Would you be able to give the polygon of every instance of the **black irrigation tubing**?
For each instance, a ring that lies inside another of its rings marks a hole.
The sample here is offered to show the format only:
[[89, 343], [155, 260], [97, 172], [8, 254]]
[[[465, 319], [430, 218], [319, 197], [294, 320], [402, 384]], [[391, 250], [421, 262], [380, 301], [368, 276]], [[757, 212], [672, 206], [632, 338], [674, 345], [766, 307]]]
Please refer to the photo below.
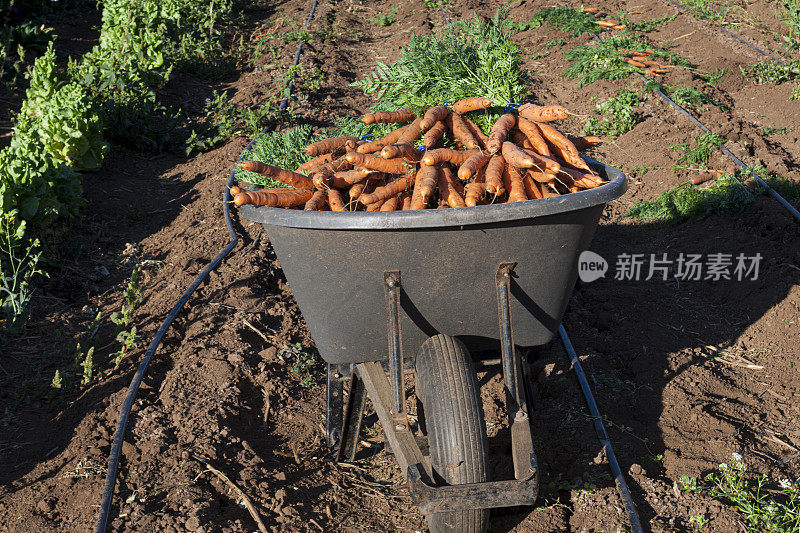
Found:
[[581, 365], [578, 357], [563, 325], [559, 324], [558, 331], [572, 364], [589, 408], [597, 436], [602, 446], [615, 479], [616, 486], [625, 507], [633, 533], [642, 533], [643, 529], [624, 476], [615, 455], [600, 413]]
[[769, 57], [781, 64], [785, 64], [781, 60], [770, 54], [762, 50], [753, 44], [741, 38], [737, 35], [726, 28], [715, 24], [706, 17], [698, 14], [695, 10], [674, 0], [666, 0], [676, 6], [677, 6], [694, 14], [694, 16], [706, 21], [722, 30], [739, 41], [765, 56]]
[[[235, 168], [227, 180], [223, 194], [223, 208], [225, 221], [231, 240], [227, 246], [205, 267], [181, 296], [157, 331], [142, 359], [132, 380], [122, 406], [109, 458], [106, 478], [95, 533], [105, 533], [110, 515], [121, 451], [128, 419], [137, 393], [151, 360], [169, 327], [198, 287], [225, 258], [239, 242], [239, 238], [235, 231], [230, 214], [230, 191], [235, 175]], [[285, 110], [294, 87], [294, 75], [287, 88], [287, 94], [279, 105], [280, 112]], [[275, 124], [270, 124], [248, 144], [243, 153], [251, 148], [259, 137], [272, 129]], [[308, 29], [315, 12], [318, 0], [314, 0], [304, 30]], [[303, 43], [298, 46], [293, 65], [298, 66]]]
[[[753, 169], [748, 166], [737, 157], [722, 143], [720, 150], [734, 161], [735, 164], [745, 171], [759, 183], [763, 187], [786, 209], [794, 216], [796, 220], [800, 221], [800, 212], [776, 191], [765, 182]], [[691, 121], [705, 133], [714, 133], [684, 108], [675, 102], [660, 90], [656, 88], [654, 92], [662, 98], [666, 102]], [[637, 75], [646, 83], [650, 80], [640, 73]], [[602, 40], [596, 33], [590, 33], [597, 41], [601, 42]]]

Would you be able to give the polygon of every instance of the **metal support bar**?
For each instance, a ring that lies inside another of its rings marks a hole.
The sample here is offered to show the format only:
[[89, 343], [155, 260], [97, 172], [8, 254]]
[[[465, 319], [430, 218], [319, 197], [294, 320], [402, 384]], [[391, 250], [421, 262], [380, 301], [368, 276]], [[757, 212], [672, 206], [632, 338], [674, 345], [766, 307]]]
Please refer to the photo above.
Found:
[[512, 325], [510, 309], [510, 292], [511, 272], [517, 263], [501, 263], [498, 268], [495, 279], [496, 283], [502, 360], [505, 386], [515, 405], [509, 407], [509, 412], [513, 418], [517, 411], [521, 409], [527, 412], [527, 407], [524, 398], [524, 391], [521, 386], [521, 366], [514, 346]]
[[343, 418], [342, 407], [343, 386], [341, 377], [335, 365], [327, 364], [326, 412], [326, 436], [327, 444], [330, 449], [334, 449], [339, 445], [342, 429], [342, 422]]
[[394, 414], [395, 418], [401, 420], [405, 418], [405, 396], [403, 362], [400, 322], [400, 309], [399, 305], [400, 295], [400, 271], [385, 271], [384, 276], [384, 286], [388, 315], [388, 341], [390, 357], [390, 380], [392, 385]]
[[337, 455], [336, 461], [339, 462], [343, 461], [350, 462], [354, 461], [357, 449], [359, 436], [361, 431], [366, 399], [365, 389], [363, 381], [358, 376], [357, 372], [353, 372], [351, 377], [347, 405], [344, 414], [344, 419], [339, 449]]
[[412, 432], [407, 425], [398, 424], [391, 411], [392, 401], [391, 387], [384, 371], [380, 364], [376, 362], [358, 363], [356, 368], [359, 375], [362, 380], [386, 435], [387, 443], [394, 452], [402, 472], [407, 472], [409, 465], [420, 465], [427, 477], [426, 481], [433, 479], [429, 458], [424, 458]]
[[526, 478], [517, 480], [490, 482], [434, 487], [425, 482], [417, 465], [410, 465], [407, 470], [407, 483], [412, 501], [416, 504], [424, 515], [443, 512], [518, 506], [533, 506], [538, 496], [538, 470], [535, 458], [532, 454], [530, 459], [533, 469]]

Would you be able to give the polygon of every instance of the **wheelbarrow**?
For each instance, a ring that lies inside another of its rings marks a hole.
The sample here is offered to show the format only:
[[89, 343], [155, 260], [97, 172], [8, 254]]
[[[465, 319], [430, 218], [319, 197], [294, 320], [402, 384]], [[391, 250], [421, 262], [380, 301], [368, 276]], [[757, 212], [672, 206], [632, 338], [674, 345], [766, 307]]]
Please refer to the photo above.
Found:
[[[386, 212], [319, 212], [243, 206], [242, 217], [263, 225], [321, 356], [327, 363], [327, 440], [338, 461], [354, 460], [368, 394], [405, 478], [412, 500], [424, 515], [432, 532], [479, 532], [487, 529], [490, 508], [534, 505], [538, 495], [539, 473], [532, 443], [529, 380], [525, 378], [521, 350], [548, 343], [557, 331], [577, 277], [579, 253], [587, 249], [606, 203], [622, 195], [627, 186], [622, 172], [586, 157], [587, 162], [609, 182], [597, 188], [546, 199], [467, 208]], [[487, 436], [475, 365], [501, 364], [511, 438], [514, 480], [490, 480]], [[422, 407], [417, 416], [428, 437], [428, 454], [423, 454], [407, 415], [405, 373], [414, 373], [416, 395]], [[343, 382], [350, 381], [345, 402]]]

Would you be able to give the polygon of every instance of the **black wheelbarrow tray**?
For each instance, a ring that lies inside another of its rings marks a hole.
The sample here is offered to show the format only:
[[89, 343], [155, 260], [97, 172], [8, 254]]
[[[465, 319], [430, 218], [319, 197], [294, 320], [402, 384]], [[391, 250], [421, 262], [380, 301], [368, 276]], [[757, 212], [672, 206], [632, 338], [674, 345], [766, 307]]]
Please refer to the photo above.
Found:
[[[490, 508], [535, 504], [538, 493], [538, 474], [529, 420], [530, 381], [525, 377], [519, 349], [545, 344], [555, 335], [577, 277], [579, 253], [587, 249], [606, 203], [622, 195], [627, 185], [621, 171], [587, 158], [587, 162], [609, 182], [596, 188], [545, 199], [467, 208], [385, 212], [320, 212], [244, 206], [241, 211], [243, 218], [262, 223], [322, 358], [328, 363], [328, 444], [337, 451], [338, 460], [354, 460], [367, 391], [406, 479], [412, 498], [426, 517], [431, 531], [482, 531], [487, 527]], [[515, 480], [488, 481], [487, 440], [475, 364], [502, 364], [511, 433]], [[422, 454], [407, 416], [404, 368], [415, 372], [419, 427], [428, 433], [428, 454]], [[343, 407], [343, 380], [351, 381], [345, 411]], [[494, 360], [474, 360], [470, 354], [494, 354]]]

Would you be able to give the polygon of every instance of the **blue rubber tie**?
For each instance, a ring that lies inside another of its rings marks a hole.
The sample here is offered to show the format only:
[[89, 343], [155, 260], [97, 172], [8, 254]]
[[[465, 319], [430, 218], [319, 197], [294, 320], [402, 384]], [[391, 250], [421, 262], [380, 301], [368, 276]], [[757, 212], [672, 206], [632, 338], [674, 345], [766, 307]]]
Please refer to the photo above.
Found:
[[360, 137], [359, 140], [362, 141], [372, 142], [373, 140], [371, 133]]
[[504, 108], [504, 113], [508, 113], [513, 110], [521, 106], [523, 104], [519, 103], [508, 102]]

